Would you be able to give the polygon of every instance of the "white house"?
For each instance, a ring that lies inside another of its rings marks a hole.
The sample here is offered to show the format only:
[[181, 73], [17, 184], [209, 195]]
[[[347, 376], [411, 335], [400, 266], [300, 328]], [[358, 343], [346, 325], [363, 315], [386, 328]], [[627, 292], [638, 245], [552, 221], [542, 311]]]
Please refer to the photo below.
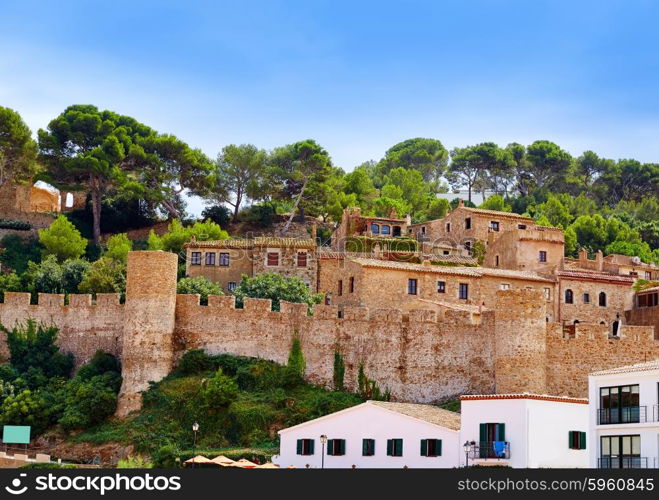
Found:
[[279, 431], [280, 439], [280, 455], [273, 457], [273, 462], [281, 467], [314, 468], [445, 468], [458, 467], [461, 448], [459, 441], [460, 415], [429, 405], [373, 401], [368, 402]]
[[588, 467], [587, 437], [588, 419], [588, 399], [530, 394], [494, 394], [490, 395], [462, 395], [461, 400], [461, 443], [468, 446], [461, 455], [461, 466], [468, 460], [470, 465], [505, 465], [515, 468], [567, 468]]
[[596, 468], [659, 468], [659, 358], [648, 362], [620, 367], [589, 374], [589, 425], [590, 429], [589, 450], [590, 467]]

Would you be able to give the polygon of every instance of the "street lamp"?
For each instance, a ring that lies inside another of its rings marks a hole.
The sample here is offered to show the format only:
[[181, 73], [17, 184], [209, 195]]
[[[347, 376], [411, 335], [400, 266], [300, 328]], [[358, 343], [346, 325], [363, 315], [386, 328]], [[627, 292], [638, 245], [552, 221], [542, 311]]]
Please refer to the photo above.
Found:
[[196, 440], [197, 432], [199, 429], [199, 424], [195, 421], [192, 426], [193, 434], [194, 432], [193, 447], [193, 456], [192, 467], [193, 469], [195, 464], [196, 450]]
[[323, 435], [320, 436], [320, 441], [322, 446], [321, 459], [321, 469], [324, 469], [324, 462], [325, 444], [326, 444], [328, 440], [327, 436], [323, 434]]
[[465, 463], [465, 467], [468, 467], [468, 461], [469, 453], [472, 449], [472, 445], [475, 445], [475, 442], [473, 442], [465, 441], [463, 448], [465, 452], [465, 459], [466, 459]]

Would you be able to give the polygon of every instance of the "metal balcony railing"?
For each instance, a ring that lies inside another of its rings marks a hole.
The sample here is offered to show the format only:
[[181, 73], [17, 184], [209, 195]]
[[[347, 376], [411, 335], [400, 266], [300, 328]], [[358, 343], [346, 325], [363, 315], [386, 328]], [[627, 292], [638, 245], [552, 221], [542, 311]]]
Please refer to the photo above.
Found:
[[598, 410], [598, 425], [633, 423], [641, 423], [650, 421], [654, 421], [655, 415], [657, 412], [651, 406], [650, 418], [652, 419], [648, 421], [648, 412], [646, 406], [632, 406], [628, 407], [599, 409]]
[[502, 441], [486, 441], [484, 442], [476, 442], [475, 446], [473, 446], [470, 454], [472, 459], [510, 459], [510, 443]]
[[634, 456], [618, 456], [614, 457], [602, 457], [598, 459], [598, 468], [605, 469], [629, 469], [648, 468], [648, 465], [652, 466], [653, 462], [646, 457]]

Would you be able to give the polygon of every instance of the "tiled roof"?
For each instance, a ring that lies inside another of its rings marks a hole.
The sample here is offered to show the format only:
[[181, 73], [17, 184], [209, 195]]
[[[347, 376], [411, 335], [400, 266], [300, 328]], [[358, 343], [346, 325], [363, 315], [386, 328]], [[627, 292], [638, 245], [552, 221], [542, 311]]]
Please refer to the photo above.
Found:
[[511, 218], [523, 220], [534, 223], [534, 219], [530, 217], [525, 216], [510, 212], [506, 212], [474, 208], [466, 207], [460, 207], [455, 210], [462, 209], [474, 213], [478, 214], [496, 216], [502, 218]]
[[644, 371], [659, 370], [659, 358], [647, 362], [623, 366], [595, 372], [591, 373], [591, 375], [605, 375], [636, 372]]
[[428, 258], [433, 261], [461, 264], [468, 265], [473, 265], [477, 264], [477, 260], [472, 257], [457, 255], [441, 255], [431, 254], [429, 255], [424, 255], [425, 258]]
[[406, 219], [402, 219], [383, 217], [362, 216], [361, 217], [362, 219], [367, 220], [380, 220], [390, 222], [394, 222], [404, 224], [406, 223]]
[[640, 290], [637, 293], [655, 292], [658, 292], [659, 290], [659, 286], [656, 286], [652, 287]]
[[374, 259], [358, 258], [354, 258], [350, 260], [364, 267], [377, 268], [406, 271], [427, 272], [441, 274], [457, 275], [478, 277], [482, 276], [478, 272], [474, 271], [473, 268], [441, 266], [437, 265], [430, 265], [416, 264], [392, 261], [386, 261]]
[[464, 395], [460, 396], [460, 401], [481, 400], [507, 400], [518, 399], [539, 400], [557, 402], [588, 404], [588, 398], [580, 398], [542, 394], [522, 393], [518, 393], [516, 394], [492, 394], [470, 395]]
[[547, 282], [553, 282], [553, 280], [549, 279], [528, 271], [521, 271], [497, 269], [478, 267], [458, 267], [435, 265], [429, 265], [372, 259], [362, 258], [351, 258], [352, 261], [364, 267], [377, 268], [396, 270], [434, 273], [439, 274], [469, 276], [473, 277], [492, 276], [506, 277], [512, 279], [520, 279]]
[[185, 244], [185, 247], [198, 248], [246, 248], [270, 246], [275, 247], [300, 248], [315, 248], [316, 244], [314, 240], [310, 238], [263, 237], [257, 237], [255, 238], [232, 238], [221, 240], [199, 241], [192, 241]]
[[585, 280], [600, 281], [618, 282], [622, 284], [632, 284], [635, 280], [635, 278], [628, 276], [624, 276], [600, 272], [583, 270], [575, 271], [567, 271], [563, 270], [556, 273], [559, 277], [565, 278]]
[[432, 424], [448, 428], [459, 432], [460, 428], [461, 417], [458, 413], [439, 408], [431, 405], [419, 404], [376, 401], [370, 401], [366, 402], [369, 404], [424, 421]]

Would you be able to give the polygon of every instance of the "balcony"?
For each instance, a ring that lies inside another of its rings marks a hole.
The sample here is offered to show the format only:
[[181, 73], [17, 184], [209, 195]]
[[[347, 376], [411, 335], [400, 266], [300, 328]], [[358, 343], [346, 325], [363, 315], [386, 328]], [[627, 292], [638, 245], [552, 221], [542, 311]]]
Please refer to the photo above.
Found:
[[502, 441], [486, 441], [484, 442], [476, 442], [470, 452], [470, 458], [475, 460], [480, 459], [510, 459], [510, 443]]
[[648, 457], [632, 456], [617, 456], [615, 457], [602, 457], [598, 459], [598, 468], [603, 469], [643, 469], [656, 467], [656, 458], [654, 461]]
[[634, 406], [615, 408], [598, 409], [598, 416], [597, 421], [598, 425], [622, 424], [635, 423], [655, 422], [659, 421], [659, 405], [648, 406]]

